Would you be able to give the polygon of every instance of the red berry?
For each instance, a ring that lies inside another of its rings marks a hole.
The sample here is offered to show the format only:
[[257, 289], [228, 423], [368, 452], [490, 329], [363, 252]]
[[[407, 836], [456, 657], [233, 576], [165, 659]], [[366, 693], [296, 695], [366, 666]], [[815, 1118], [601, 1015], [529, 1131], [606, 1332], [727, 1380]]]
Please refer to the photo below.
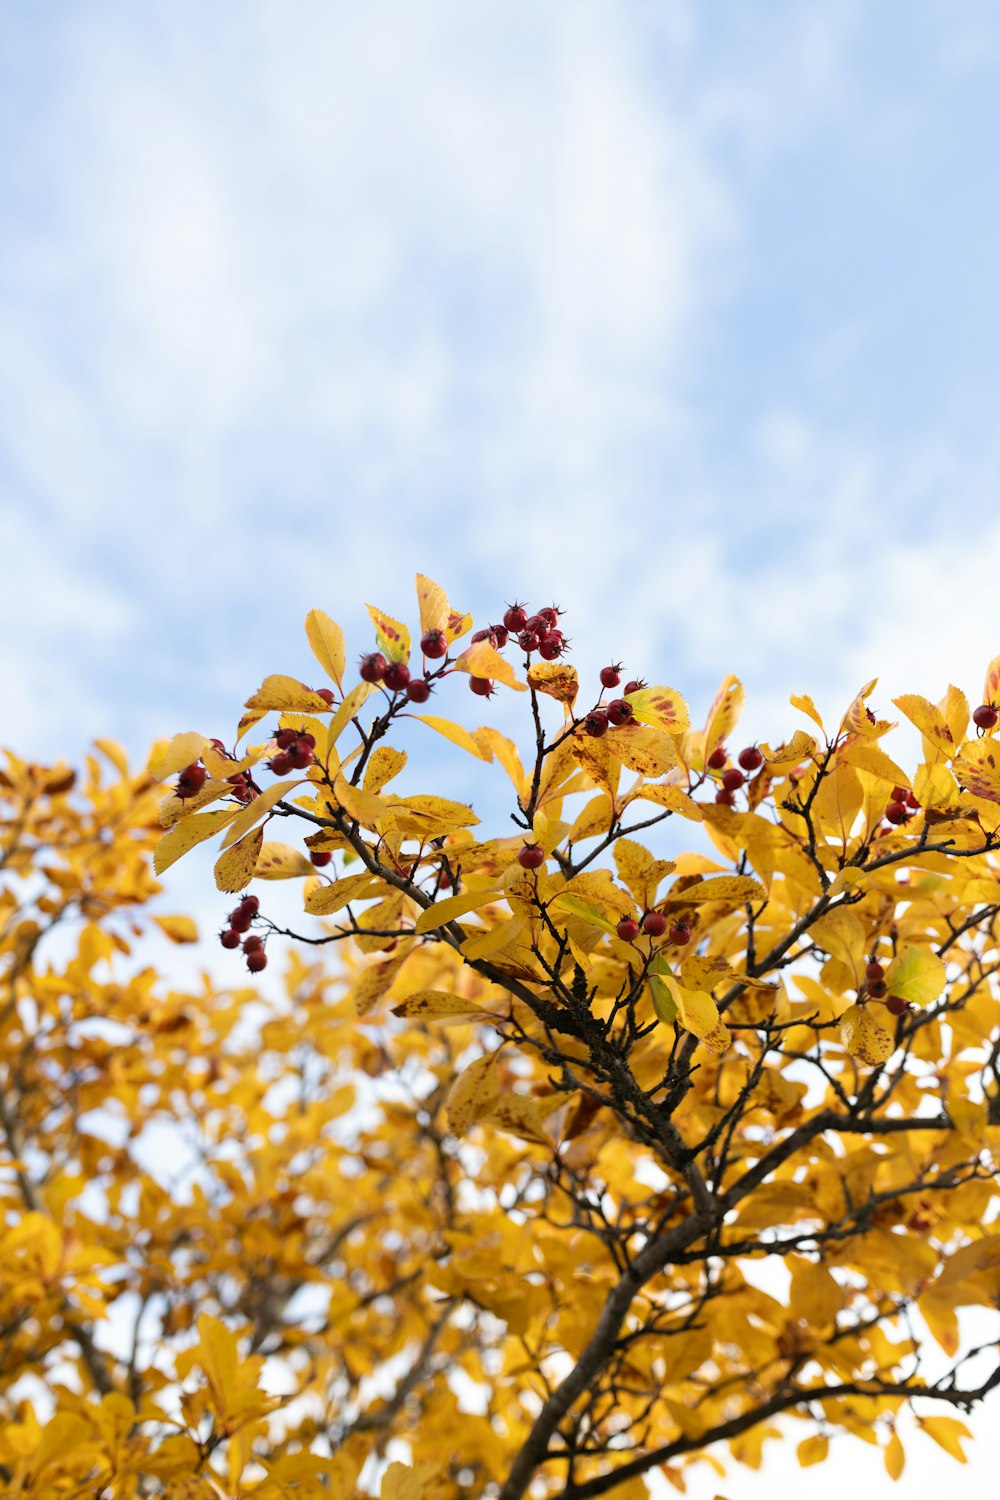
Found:
[[715, 797], [716, 803], [728, 806], [734, 806], [736, 799], [734, 792], [726, 788], [720, 788]]
[[236, 930], [230, 927], [222, 932], [220, 936], [220, 941], [223, 947], [227, 949], [234, 949], [240, 945], [240, 933]]
[[232, 786], [232, 795], [240, 802], [246, 804], [253, 799], [254, 793], [243, 773], [227, 779]]
[[293, 769], [305, 769], [311, 765], [314, 759], [312, 747], [299, 738], [287, 753]]
[[229, 916], [230, 927], [240, 935], [249, 930], [253, 920], [254, 913], [241, 907], [236, 908]]
[[527, 844], [522, 847], [517, 856], [518, 862], [523, 868], [531, 870], [539, 868], [545, 861], [546, 856], [541, 846], [537, 844]]
[[263, 938], [259, 935], [255, 934], [249, 934], [243, 941], [242, 947], [245, 953], [263, 950], [264, 942]]
[[671, 943], [678, 945], [685, 945], [690, 941], [691, 933], [690, 929], [686, 923], [682, 922], [677, 922], [670, 927], [669, 932], [669, 938]]
[[247, 969], [252, 973], [257, 973], [266, 968], [268, 960], [267, 955], [263, 950], [254, 950], [247, 954], [246, 959]]
[[409, 700], [418, 704], [426, 703], [431, 693], [431, 685], [425, 678], [418, 678], [410, 681], [407, 685], [406, 692]]
[[395, 661], [387, 665], [383, 679], [385, 686], [394, 692], [404, 690], [410, 681], [409, 667], [401, 661]]
[[377, 683], [384, 678], [388, 664], [385, 657], [379, 651], [362, 657], [359, 669], [359, 674], [364, 681], [371, 683]]
[[175, 789], [176, 795], [182, 799], [190, 798], [198, 794], [204, 785], [207, 778], [207, 772], [205, 768], [196, 762], [189, 765], [179, 773]]
[[905, 803], [908, 793], [906, 787], [894, 786], [892, 792], [890, 801]]
[[537, 649], [544, 660], [555, 660], [562, 654], [564, 647], [564, 638], [561, 632], [552, 629], [542, 636]]
[[878, 999], [883, 997], [886, 993], [886, 985], [883, 979], [869, 981], [867, 986], [869, 995], [872, 998]]
[[242, 898], [240, 905], [243, 912], [249, 912], [252, 917], [257, 915], [260, 909], [260, 900], [255, 894], [249, 893]]
[[884, 970], [882, 965], [876, 961], [868, 962], [866, 969], [866, 977], [869, 983], [881, 981], [884, 976]]
[[474, 694], [488, 698], [492, 696], [494, 691], [494, 683], [492, 679], [474, 676], [470, 676], [469, 683], [470, 689]]
[[443, 657], [447, 654], [448, 646], [447, 638], [442, 630], [431, 630], [424, 634], [421, 640], [421, 649], [424, 656], [433, 659], [438, 659]]
[[619, 686], [621, 679], [621, 663], [608, 665], [602, 668], [600, 672], [600, 681], [604, 687], [610, 689]]
[[310, 731], [300, 730], [298, 733], [298, 740], [311, 750], [315, 748], [316, 741], [314, 736]]
[[619, 698], [611, 701], [607, 707], [609, 722], [616, 727], [632, 719], [632, 707], [625, 699]]
[[763, 764], [764, 758], [760, 750], [755, 746], [750, 746], [743, 749], [738, 756], [738, 764], [746, 771], [752, 772], [757, 769]]
[[518, 636], [518, 642], [521, 648], [528, 654], [538, 650], [541, 642], [541, 636], [538, 632], [525, 628]]
[[290, 752], [282, 751], [272, 757], [268, 764], [270, 770], [277, 776], [283, 776], [293, 769], [293, 760]]
[[602, 737], [608, 732], [609, 720], [607, 712], [598, 708], [587, 714], [584, 720], [584, 727], [587, 734], [593, 737]]
[[509, 632], [517, 633], [524, 629], [528, 616], [522, 604], [516, 603], [508, 607], [503, 617], [503, 623]]
[[724, 747], [718, 746], [707, 759], [706, 763], [709, 769], [714, 770], [721, 770], [726, 764], [728, 758], [727, 753]]
[[640, 924], [633, 918], [624, 918], [616, 925], [616, 930], [617, 934], [622, 941], [629, 942], [633, 942], [640, 932]]
[[666, 931], [668, 924], [667, 918], [662, 912], [650, 911], [644, 915], [641, 926], [644, 933], [652, 937], [660, 936]]
[[488, 641], [495, 649], [497, 645], [497, 639], [492, 626], [478, 630], [471, 636], [471, 643], [477, 643], [483, 641]]
[[549, 627], [553, 628], [557, 627], [559, 616], [561, 612], [555, 605], [542, 608], [539, 612], [539, 616]]
[[497, 650], [501, 650], [507, 645], [509, 633], [507, 628], [502, 625], [491, 625], [489, 628]]
[[731, 767], [723, 772], [721, 779], [723, 787], [727, 790], [734, 792], [743, 786], [745, 782], [745, 776], [743, 772], [736, 767]]
[[299, 730], [291, 727], [285, 727], [278, 730], [275, 736], [275, 740], [279, 750], [288, 750], [296, 741], [299, 737]]
[[902, 997], [898, 995], [889, 995], [886, 1001], [886, 1008], [891, 1015], [898, 1016], [904, 1014], [909, 1008], [909, 1003]]
[[888, 804], [885, 813], [885, 817], [890, 823], [898, 825], [906, 822], [909, 816], [909, 812], [904, 803], [897, 801], [893, 801]]
[[627, 682], [622, 692], [626, 696], [644, 689], [647, 685], [643, 679], [634, 679]]
[[912, 792], [907, 792], [905, 800], [907, 808], [915, 811], [920, 809], [921, 804]]
[[321, 697], [330, 707], [335, 703], [335, 692], [331, 689], [326, 687], [322, 687], [316, 690], [317, 695]]
[[972, 719], [980, 730], [987, 731], [995, 728], [1000, 718], [1000, 711], [991, 703], [978, 706], [972, 713]]
[[310, 859], [314, 866], [319, 867], [323, 867], [327, 865], [331, 862], [333, 855], [331, 850], [313, 850], [310, 854]]

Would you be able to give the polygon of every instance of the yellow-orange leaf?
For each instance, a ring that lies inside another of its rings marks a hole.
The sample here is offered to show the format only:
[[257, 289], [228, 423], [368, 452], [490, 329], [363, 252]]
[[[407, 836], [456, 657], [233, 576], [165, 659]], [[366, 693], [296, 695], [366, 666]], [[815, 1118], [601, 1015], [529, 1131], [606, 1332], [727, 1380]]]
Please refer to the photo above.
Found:
[[822, 719], [811, 697], [804, 694], [792, 694], [789, 699], [791, 706], [797, 708], [805, 714], [816, 724], [820, 731], [824, 733], [824, 727]]
[[800, 1467], [807, 1467], [822, 1462], [826, 1459], [829, 1447], [829, 1442], [827, 1436], [820, 1434], [814, 1434], [799, 1443], [796, 1451]]
[[863, 1063], [874, 1066], [885, 1062], [893, 1051], [893, 1041], [888, 1032], [862, 1006], [853, 1005], [842, 1016], [840, 1026], [841, 1038], [848, 1053]]
[[579, 684], [577, 669], [567, 663], [540, 661], [532, 664], [527, 673], [527, 681], [532, 688], [554, 698], [568, 707], [572, 707], [578, 694]]
[[954, 773], [959, 782], [974, 795], [995, 802], [1000, 802], [1000, 742], [993, 738], [987, 737], [980, 740], [967, 742], [953, 762]]
[[486, 1015], [482, 1007], [455, 993], [431, 989], [417, 991], [392, 1008], [392, 1013], [400, 1018], [411, 1019], [430, 1018], [444, 1021]]
[[286, 711], [321, 714], [328, 712], [329, 706], [323, 698], [306, 685], [294, 678], [280, 674], [272, 674], [265, 678], [260, 688], [246, 702], [246, 708], [260, 715], [269, 711]]
[[739, 678], [729, 673], [723, 680], [708, 711], [704, 734], [704, 747], [706, 756], [728, 739], [740, 716], [745, 698], [745, 693]]
[[734, 905], [767, 900], [767, 892], [761, 883], [748, 876], [723, 876], [707, 878], [679, 892], [670, 894], [669, 899], [687, 904], [719, 901]]
[[490, 754], [484, 751], [470, 732], [461, 725], [440, 717], [414, 714], [414, 718], [424, 723], [450, 741], [478, 759], [487, 760], [491, 758]]
[[869, 739], [861, 738], [852, 738], [845, 742], [837, 752], [837, 760], [841, 763], [866, 771], [885, 782], [909, 788], [910, 783], [907, 774], [877, 745]]
[[1000, 654], [992, 659], [986, 671], [982, 700], [984, 704], [996, 703], [1000, 706]]
[[269, 842], [262, 845], [254, 873], [256, 878], [274, 880], [316, 875], [315, 868], [307, 856], [297, 847], [285, 843]]
[[670, 687], [653, 686], [640, 689], [628, 695], [626, 701], [631, 705], [634, 717], [643, 723], [674, 733], [679, 732], [690, 725], [687, 706], [682, 696]]
[[463, 893], [437, 901], [431, 906], [422, 911], [416, 922], [414, 930], [418, 935], [437, 929], [462, 916], [480, 909], [497, 900], [497, 892], [495, 888]]
[[516, 677], [510, 664], [488, 640], [480, 640], [472, 643], [457, 659], [455, 663], [456, 669], [467, 672], [476, 677], [487, 678], [519, 691], [527, 691], [527, 686]]
[[948, 759], [953, 757], [957, 747], [951, 730], [939, 708], [921, 695], [907, 694], [894, 699], [893, 704], [912, 722], [932, 748]]
[[196, 924], [190, 917], [179, 915], [158, 916], [153, 919], [156, 924], [172, 942], [180, 944], [198, 941], [198, 929]]
[[375, 607], [368, 604], [368, 612], [375, 627], [378, 649], [391, 661], [406, 662], [410, 654], [410, 636], [407, 627]]
[[889, 1477], [894, 1481], [899, 1480], [905, 1465], [905, 1452], [898, 1434], [894, 1431], [891, 1435], [884, 1451], [884, 1464]]
[[677, 752], [669, 735], [661, 729], [639, 723], [627, 723], [611, 729], [607, 735], [606, 742], [611, 753], [630, 769], [645, 778], [654, 779], [665, 774], [678, 764]]
[[843, 718], [842, 727], [864, 738], [878, 738], [894, 726], [888, 721], [877, 720], [867, 705], [867, 701], [877, 684], [878, 678], [872, 680], [861, 689], [849, 707]]
[[335, 913], [354, 900], [367, 899], [384, 892], [385, 884], [367, 871], [348, 876], [327, 884], [321, 884], [310, 890], [305, 900], [305, 909], [315, 915], [329, 915]]
[[759, 748], [764, 756], [765, 764], [764, 772], [770, 776], [780, 775], [794, 768], [812, 756], [816, 748], [816, 740], [802, 730], [795, 730], [791, 740], [772, 749], [768, 744], [762, 743]]
[[343, 629], [322, 610], [314, 609], [307, 614], [305, 625], [308, 642], [317, 660], [341, 691], [346, 663], [346, 649]]
[[192, 814], [181, 820], [161, 837], [155, 852], [153, 861], [155, 873], [161, 874], [188, 851], [226, 827], [235, 818], [238, 808]]
[[961, 1284], [967, 1278], [981, 1271], [1000, 1269], [1000, 1234], [987, 1235], [964, 1246], [950, 1256], [935, 1284], [935, 1290]]
[[971, 1438], [972, 1434], [966, 1424], [956, 1418], [933, 1416], [931, 1417], [918, 1417], [917, 1421], [922, 1430], [955, 1459], [963, 1464], [968, 1461], [961, 1445], [961, 1440]]
[[449, 1093], [447, 1104], [448, 1121], [451, 1132], [457, 1136], [462, 1136], [489, 1108], [500, 1092], [496, 1074], [499, 1053], [492, 1052], [475, 1060], [458, 1075]]
[[417, 573], [416, 578], [416, 587], [421, 635], [438, 631], [445, 632], [450, 612], [447, 597], [444, 590], [427, 576]]
[[211, 741], [199, 733], [191, 731], [179, 734], [173, 737], [167, 746], [151, 760], [148, 767], [150, 774], [158, 780], [162, 780], [179, 772], [191, 764], [199, 760], [205, 749], [209, 747]]
[[239, 811], [229, 827], [221, 847], [225, 849], [237, 842], [247, 831], [268, 814], [273, 807], [296, 787], [302, 784], [302, 778], [294, 778], [276, 782], [250, 803]]
[[334, 779], [333, 794], [337, 802], [352, 820], [369, 827], [392, 816], [389, 804], [379, 795], [354, 786], [341, 774]]
[[263, 840], [263, 829], [257, 828], [247, 835], [238, 843], [227, 849], [216, 862], [214, 872], [217, 887], [220, 891], [235, 892], [243, 890], [253, 877]]

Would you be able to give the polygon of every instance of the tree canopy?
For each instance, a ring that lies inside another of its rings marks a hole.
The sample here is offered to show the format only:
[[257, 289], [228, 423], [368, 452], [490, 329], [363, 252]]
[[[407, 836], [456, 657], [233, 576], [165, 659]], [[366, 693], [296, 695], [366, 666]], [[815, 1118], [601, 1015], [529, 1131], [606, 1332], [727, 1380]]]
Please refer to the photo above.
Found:
[[[465, 1497], [639, 1500], [656, 1473], [683, 1490], [690, 1465], [760, 1464], [770, 1441], [795, 1441], [804, 1467], [853, 1438], [878, 1447], [893, 1479], [921, 1433], [963, 1460], [964, 1415], [1000, 1383], [999, 1141], [1000, 657], [990, 663], [980, 704], [952, 685], [938, 702], [908, 693], [894, 707], [919, 733], [920, 761], [906, 770], [880, 744], [893, 723], [873, 713], [874, 681], [830, 724], [805, 695], [790, 699], [805, 724], [782, 743], [736, 744], [743, 688], [727, 676], [697, 728], [681, 693], [605, 668], [591, 692], [579, 683], [557, 611], [508, 606], [501, 623], [478, 628], [423, 576], [417, 577], [418, 638], [378, 608], [359, 668], [349, 669], [342, 630], [318, 609], [305, 622], [324, 685], [272, 674], [247, 698], [230, 743], [188, 730], [160, 743], [139, 772], [106, 740], [78, 773], [8, 757], [0, 782], [0, 1185], [0, 1470], [8, 1495], [458, 1500]], [[143, 959], [152, 924], [176, 944], [198, 936], [190, 916], [149, 916], [148, 903], [177, 859], [213, 839], [233, 980], [180, 989]], [[404, 741], [442, 735], [509, 804], [495, 827], [438, 787], [410, 789]], [[493, 692], [520, 694], [526, 730], [516, 740], [487, 724]], [[275, 916], [272, 881], [300, 883], [302, 915], [293, 926]]]

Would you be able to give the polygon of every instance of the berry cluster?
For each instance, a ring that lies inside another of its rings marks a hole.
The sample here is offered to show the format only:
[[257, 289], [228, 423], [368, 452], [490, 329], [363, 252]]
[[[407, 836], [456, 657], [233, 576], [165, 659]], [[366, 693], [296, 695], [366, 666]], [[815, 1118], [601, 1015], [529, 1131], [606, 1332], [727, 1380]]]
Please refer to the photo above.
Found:
[[303, 770], [312, 765], [314, 759], [315, 737], [309, 732], [294, 728], [286, 727], [279, 730], [274, 738], [279, 749], [268, 763], [269, 769], [275, 774], [281, 776], [286, 775], [293, 770]]
[[[569, 647], [564, 633], [557, 627], [561, 611], [555, 605], [545, 607], [530, 616], [525, 605], [516, 602], [508, 607], [503, 617], [502, 627], [491, 627], [486, 634], [497, 648], [501, 650], [509, 634], [516, 636], [519, 646], [528, 654], [537, 653], [543, 660], [552, 661], [558, 659]], [[502, 639], [492, 640], [492, 632], [502, 632]]]
[[737, 757], [737, 765], [728, 765], [729, 756], [727, 751], [723, 745], [719, 745], [707, 756], [706, 765], [709, 770], [723, 773], [720, 777], [720, 786], [715, 799], [717, 803], [730, 806], [735, 805], [737, 791], [746, 784], [747, 774], [758, 770], [764, 763], [764, 755], [756, 745], [748, 746], [741, 750]]
[[691, 939], [691, 930], [686, 920], [679, 919], [671, 924], [662, 912], [652, 910], [645, 913], [640, 923], [633, 918], [622, 918], [616, 926], [617, 935], [623, 942], [633, 943], [641, 932], [650, 937], [660, 937], [666, 932], [670, 943], [679, 946], [685, 946]]
[[[633, 707], [627, 696], [640, 690], [647, 685], [640, 678], [626, 682], [621, 695], [610, 700], [607, 705], [599, 704], [584, 717], [583, 726], [586, 733], [595, 738], [603, 737], [610, 727], [619, 727], [635, 718]], [[601, 668], [599, 675], [602, 689], [613, 690], [621, 685], [622, 663], [613, 663]]]
[[883, 966], [875, 959], [867, 964], [864, 988], [871, 999], [885, 999], [886, 1010], [892, 1015], [897, 1017], [904, 1014], [910, 1010], [910, 1003], [901, 996], [894, 994], [886, 995], [887, 986], [885, 982]]
[[900, 825], [906, 823], [915, 811], [919, 810], [920, 804], [912, 792], [902, 786], [895, 786], [885, 810], [885, 817], [889, 824]]
[[[381, 652], [373, 652], [362, 657], [359, 669], [362, 680], [374, 684], [381, 684], [393, 694], [404, 693], [409, 701], [421, 704], [428, 700], [433, 687], [426, 677], [413, 678], [406, 663], [401, 661], [389, 662]], [[447, 642], [442, 631], [434, 631], [424, 635], [422, 643], [425, 656], [434, 657], [445, 655], [447, 651]]]
[[267, 966], [267, 956], [264, 950], [264, 938], [248, 931], [259, 912], [260, 902], [256, 895], [248, 894], [242, 898], [241, 902], [229, 915], [229, 926], [220, 933], [220, 944], [229, 951], [242, 946], [248, 970], [252, 973], [258, 973]]

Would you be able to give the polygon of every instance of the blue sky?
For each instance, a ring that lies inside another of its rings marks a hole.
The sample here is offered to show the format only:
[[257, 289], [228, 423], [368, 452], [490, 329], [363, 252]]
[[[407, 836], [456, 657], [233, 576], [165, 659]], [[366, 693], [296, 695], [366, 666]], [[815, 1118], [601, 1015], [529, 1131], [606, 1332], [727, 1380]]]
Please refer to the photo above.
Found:
[[314, 675], [301, 626], [315, 605], [344, 622], [358, 651], [369, 644], [365, 602], [412, 615], [412, 574], [425, 570], [482, 619], [516, 594], [564, 603], [584, 675], [613, 656], [685, 693], [699, 718], [722, 674], [734, 669], [748, 684], [747, 734], [768, 738], [794, 727], [788, 693], [806, 691], [835, 713], [876, 674], [879, 706], [906, 689], [938, 697], [951, 676], [977, 700], [985, 663], [1000, 649], [998, 460], [1000, 199], [995, 191], [1000, 17], [988, 0], [724, 3], [378, 3], [7, 3], [0, 10], [0, 499], [6, 548], [0, 639], [5, 691], [3, 738], [38, 758], [78, 757], [91, 734], [113, 734], [139, 755], [154, 736], [190, 726], [223, 734], [265, 671]]

